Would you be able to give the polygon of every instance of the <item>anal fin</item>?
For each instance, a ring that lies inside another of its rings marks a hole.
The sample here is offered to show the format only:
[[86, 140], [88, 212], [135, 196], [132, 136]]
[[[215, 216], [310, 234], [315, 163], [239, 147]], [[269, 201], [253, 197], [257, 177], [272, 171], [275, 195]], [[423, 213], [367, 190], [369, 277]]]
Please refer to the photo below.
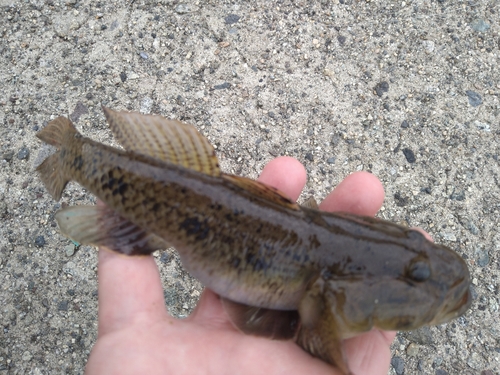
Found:
[[145, 255], [150, 254], [157, 250], [170, 247], [166, 241], [159, 237], [141, 228], [129, 221], [123, 218], [111, 209], [107, 207], [95, 206], [73, 206], [64, 209], [57, 212], [55, 217], [63, 234], [73, 240], [83, 244], [87, 244], [97, 246], [105, 246], [117, 252], [128, 255]]
[[250, 306], [232, 301], [225, 298], [221, 297], [221, 301], [224, 308], [231, 320], [234, 326], [245, 334], [253, 335], [278, 340], [287, 340], [291, 339], [295, 336], [299, 326], [299, 316], [297, 310], [285, 311], [268, 309]]

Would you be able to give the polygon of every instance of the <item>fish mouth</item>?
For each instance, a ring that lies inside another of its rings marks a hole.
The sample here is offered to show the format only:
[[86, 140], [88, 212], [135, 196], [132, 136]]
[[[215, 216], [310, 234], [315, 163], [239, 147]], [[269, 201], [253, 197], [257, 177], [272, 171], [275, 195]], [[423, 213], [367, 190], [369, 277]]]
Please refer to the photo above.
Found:
[[433, 320], [430, 324], [436, 325], [445, 323], [462, 315], [471, 306], [472, 298], [469, 281], [467, 278], [466, 280], [462, 280], [460, 284], [451, 289], [448, 293], [445, 300], [450, 302], [444, 304], [440, 311]]

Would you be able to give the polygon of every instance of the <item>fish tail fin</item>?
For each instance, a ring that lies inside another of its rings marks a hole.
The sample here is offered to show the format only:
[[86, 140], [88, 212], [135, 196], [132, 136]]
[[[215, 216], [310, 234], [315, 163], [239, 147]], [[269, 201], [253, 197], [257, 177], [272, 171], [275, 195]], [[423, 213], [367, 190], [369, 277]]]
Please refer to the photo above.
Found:
[[71, 135], [78, 133], [76, 129], [72, 123], [68, 118], [62, 117], [58, 117], [47, 124], [47, 126], [37, 133], [36, 136], [43, 141], [58, 148], [62, 145], [64, 137], [68, 134]]
[[62, 171], [61, 164], [60, 155], [60, 151], [57, 151], [55, 154], [51, 155], [44, 160], [36, 169], [39, 172], [41, 180], [46, 188], [55, 200], [58, 201], [61, 197], [64, 189], [69, 180]]
[[49, 192], [55, 200], [59, 200], [65, 187], [69, 180], [64, 174], [64, 169], [61, 164], [60, 150], [64, 139], [78, 133], [76, 129], [70, 120], [64, 117], [58, 117], [52, 121], [44, 128], [36, 134], [37, 137], [46, 143], [56, 147], [58, 151], [44, 160], [36, 169], [39, 172], [41, 180]]

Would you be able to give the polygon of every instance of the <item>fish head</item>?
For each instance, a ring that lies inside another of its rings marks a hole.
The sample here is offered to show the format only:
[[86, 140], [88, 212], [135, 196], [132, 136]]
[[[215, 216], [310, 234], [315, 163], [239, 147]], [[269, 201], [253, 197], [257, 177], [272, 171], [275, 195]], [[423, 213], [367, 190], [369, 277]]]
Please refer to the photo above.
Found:
[[407, 229], [405, 246], [388, 249], [364, 269], [362, 273], [348, 275], [332, 271], [323, 272], [323, 277], [326, 281], [325, 295], [331, 309], [340, 317], [342, 337], [347, 338], [376, 327], [385, 330], [413, 330], [425, 325], [436, 325], [445, 323], [463, 314], [470, 306], [471, 300], [469, 271], [465, 262], [457, 253], [447, 247], [430, 242], [419, 232]]
[[434, 243], [428, 240], [418, 231], [410, 230], [407, 235], [410, 242], [417, 242], [416, 246], [411, 247], [417, 251], [408, 252], [399, 269], [399, 273], [392, 281], [381, 279], [379, 283], [375, 282], [374, 286], [379, 292], [379, 297], [375, 309], [375, 325], [381, 328], [396, 330], [412, 330], [424, 325], [438, 325], [449, 321], [462, 315], [471, 306], [470, 277], [468, 267], [459, 254], [445, 246]]

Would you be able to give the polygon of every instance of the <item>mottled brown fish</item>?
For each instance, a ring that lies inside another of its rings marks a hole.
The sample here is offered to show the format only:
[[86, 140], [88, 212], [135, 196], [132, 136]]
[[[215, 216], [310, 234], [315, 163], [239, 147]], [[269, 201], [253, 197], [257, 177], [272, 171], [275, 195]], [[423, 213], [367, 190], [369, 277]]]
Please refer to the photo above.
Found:
[[374, 327], [386, 330], [411, 330], [425, 325], [440, 324], [462, 315], [471, 304], [469, 271], [461, 257], [449, 248], [429, 242], [421, 233], [380, 219], [320, 211], [313, 200], [301, 207], [276, 190], [256, 181], [221, 173], [212, 145], [194, 127], [157, 116], [114, 111], [104, 108], [105, 115], [114, 134], [125, 150], [110, 147], [81, 136], [67, 118], [60, 117], [50, 122], [36, 136], [59, 149], [37, 168], [46, 187], [55, 199], [59, 199], [67, 182], [75, 180], [106, 203], [107, 207], [87, 206], [69, 207], [58, 212], [56, 218], [63, 233], [81, 243], [106, 246], [129, 255], [148, 254], [169, 244], [176, 248], [186, 269], [206, 286], [219, 294], [234, 324], [245, 333], [283, 339], [293, 339], [308, 352], [336, 366], [346, 375], [350, 371], [343, 356], [341, 340], [368, 331]]

